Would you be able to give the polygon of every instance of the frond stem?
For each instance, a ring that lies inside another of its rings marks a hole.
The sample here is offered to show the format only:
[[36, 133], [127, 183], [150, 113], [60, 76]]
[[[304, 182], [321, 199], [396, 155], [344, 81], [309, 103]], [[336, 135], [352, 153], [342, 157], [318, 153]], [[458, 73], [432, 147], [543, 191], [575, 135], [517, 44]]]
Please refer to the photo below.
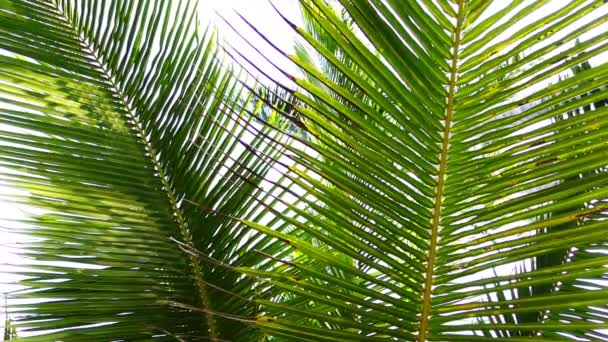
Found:
[[454, 99], [457, 86], [459, 53], [461, 42], [461, 36], [464, 26], [464, 0], [458, 0], [457, 22], [455, 30], [453, 34], [453, 48], [449, 79], [448, 92], [444, 121], [444, 126], [440, 156], [439, 166], [431, 227], [431, 238], [429, 248], [425, 278], [424, 291], [422, 301], [422, 307], [419, 328], [418, 341], [423, 342], [427, 340], [428, 330], [430, 315], [434, 270], [435, 266], [441, 214], [443, 203], [443, 195], [445, 183], [447, 164], [447, 156], [450, 143], [450, 139], [454, 109]]

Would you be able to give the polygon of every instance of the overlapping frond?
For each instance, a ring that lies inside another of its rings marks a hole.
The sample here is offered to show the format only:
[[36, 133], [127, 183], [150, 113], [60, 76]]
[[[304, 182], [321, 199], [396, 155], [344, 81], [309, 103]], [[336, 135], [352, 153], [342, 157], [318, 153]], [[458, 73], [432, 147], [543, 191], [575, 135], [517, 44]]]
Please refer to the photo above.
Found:
[[[254, 86], [236, 81], [217, 61], [212, 36], [192, 31], [194, 3], [154, 1], [57, 1], [12, 0], [0, 2], [1, 153], [2, 182], [27, 191], [13, 200], [41, 211], [2, 228], [36, 237], [14, 248], [28, 261], [20, 298], [37, 298], [33, 304], [15, 304], [16, 324], [26, 334], [61, 328], [38, 338], [71, 340], [164, 339], [251, 341], [260, 337], [260, 331], [275, 340], [300, 341], [468, 341], [507, 338], [514, 341], [569, 339], [606, 340], [608, 302], [606, 241], [608, 204], [607, 149], [607, 8], [603, 0], [535, 1], [433, 0], [301, 1], [305, 28], [287, 21], [303, 40], [293, 56], [280, 50], [285, 60], [271, 62], [299, 88]], [[298, 67], [303, 77], [291, 75], [286, 60]], [[242, 86], [252, 91], [253, 101], [243, 94]]]
[[[411, 340], [482, 340], [500, 337], [521, 340], [568, 338], [599, 339], [606, 326], [606, 220], [606, 110], [600, 105], [608, 95], [604, 86], [607, 73], [604, 54], [606, 45], [605, 24], [608, 17], [603, 1], [511, 1], [340, 1], [302, 0], [306, 28], [290, 23], [305, 43], [293, 55], [283, 54], [304, 72], [304, 78], [289, 75], [300, 88], [293, 93], [302, 104], [294, 107], [313, 138], [309, 145], [319, 156], [305, 155], [292, 145], [285, 148], [299, 167], [285, 175], [308, 191], [312, 213], [298, 213], [305, 220], [293, 220], [289, 235], [250, 221], [244, 223], [289, 245], [294, 251], [277, 271], [241, 270], [267, 280], [268, 286], [279, 288], [283, 296], [262, 305], [272, 319], [259, 324], [262, 329], [290, 340], [321, 341]], [[564, 78], [570, 69], [592, 59], [594, 67]], [[591, 108], [580, 115], [566, 115], [582, 108]]]
[[[245, 94], [231, 71], [221, 65], [211, 32], [200, 33], [196, 19], [196, 1], [57, 1], [11, 0], [0, 2], [0, 102], [2, 183], [25, 191], [22, 196], [10, 199], [33, 209], [34, 214], [6, 224], [1, 230], [28, 235], [28, 241], [12, 246], [19, 261], [26, 289], [13, 294], [12, 317], [22, 336], [43, 334], [30, 340], [102, 341], [151, 339], [222, 340], [252, 340], [259, 334], [241, 322], [223, 318], [214, 313], [255, 316], [256, 307], [250, 300], [252, 282], [231, 271], [229, 264], [254, 265], [265, 258], [249, 249], [269, 247], [267, 241], [249, 233], [226, 215], [256, 219], [272, 201], [269, 192], [281, 197], [281, 192], [263, 180], [281, 153], [269, 125], [260, 124], [239, 105]], [[203, 261], [192, 250], [199, 251], [217, 262]], [[187, 307], [204, 307], [203, 313]]]

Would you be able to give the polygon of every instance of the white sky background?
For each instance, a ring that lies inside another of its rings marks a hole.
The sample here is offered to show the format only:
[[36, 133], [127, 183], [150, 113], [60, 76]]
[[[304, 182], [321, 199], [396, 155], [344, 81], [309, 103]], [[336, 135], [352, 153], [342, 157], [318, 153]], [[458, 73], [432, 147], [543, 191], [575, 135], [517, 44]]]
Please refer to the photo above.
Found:
[[[248, 57], [260, 68], [269, 72], [270, 76], [281, 81], [286, 81], [283, 75], [274, 68], [231, 28], [225, 22], [222, 17], [227, 21], [256, 47], [263, 51], [265, 56], [274, 62], [278, 62], [283, 67], [293, 70], [293, 66], [287, 64], [288, 62], [280, 53], [273, 49], [253, 32], [251, 28], [238, 17], [237, 12], [245, 18], [278, 47], [287, 53], [293, 53], [294, 40], [298, 36], [277, 13], [268, 0], [200, 0], [200, 9], [201, 19], [203, 23], [209, 22], [217, 26], [220, 33], [222, 43], [230, 50], [230, 45]], [[274, 4], [281, 13], [294, 23], [301, 25], [301, 18], [298, 0], [273, 0]], [[244, 65], [250, 71], [256, 71], [249, 65]]]
[[[235, 10], [240, 13], [281, 49], [289, 53], [293, 53], [294, 40], [297, 36], [292, 30], [279, 16], [271, 6], [269, 0], [200, 0], [200, 21], [204, 24], [208, 23], [217, 24], [222, 39], [252, 59], [255, 64], [270, 72], [272, 77], [285, 82], [284, 77], [259, 55], [253, 52], [252, 48], [224, 23], [222, 19], [218, 18], [216, 12], [235, 25], [236, 29], [243, 33], [255, 46], [260, 47], [266, 56], [289, 70], [293, 70], [288, 61], [259, 38], [253, 32], [236, 14]], [[23, 217], [28, 208], [10, 202], [16, 192], [12, 189], [5, 187], [0, 179], [0, 294], [15, 289], [14, 285], [10, 286], [6, 284], [17, 279], [7, 273], [15, 269], [1, 265], [5, 263], [11, 263], [16, 260], [8, 248], [2, 245], [18, 242], [20, 237], [3, 232], [2, 227], [6, 225], [8, 220]], [[272, 0], [284, 15], [297, 24], [301, 24], [298, 0]], [[563, 5], [563, 0], [552, 0], [543, 12], [538, 12], [537, 18]], [[593, 34], [606, 31], [606, 25], [594, 30]], [[606, 53], [603, 57], [592, 59], [593, 65], [605, 59]], [[602, 11], [597, 14], [606, 15], [608, 6], [604, 6]], [[0, 327], [3, 323], [3, 310], [0, 310]], [[246, 66], [248, 70], [254, 70], [250, 66]], [[512, 34], [510, 30], [503, 34]], [[5, 170], [0, 169], [0, 175]], [[501, 1], [496, 3], [507, 3]]]

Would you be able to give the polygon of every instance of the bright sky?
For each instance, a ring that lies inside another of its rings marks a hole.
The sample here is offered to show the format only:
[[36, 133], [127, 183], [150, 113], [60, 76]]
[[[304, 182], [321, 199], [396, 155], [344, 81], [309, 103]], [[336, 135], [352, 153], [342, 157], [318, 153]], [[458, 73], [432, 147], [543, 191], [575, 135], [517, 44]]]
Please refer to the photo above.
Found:
[[[293, 31], [279, 16], [268, 0], [200, 0], [201, 22], [210, 22], [218, 26], [218, 30], [221, 34], [222, 39], [227, 47], [231, 46], [250, 58], [259, 67], [272, 73], [271, 77], [285, 80], [281, 74], [277, 71], [244, 40], [221, 19], [222, 17], [232, 25], [243, 35], [258, 48], [260, 48], [269, 59], [285, 63], [285, 59], [275, 50], [271, 48], [252, 31], [236, 13], [239, 13], [282, 50], [288, 53], [293, 53], [294, 40], [297, 36]], [[299, 10], [299, 0], [274, 0], [273, 2], [279, 11], [291, 21], [299, 25], [301, 24], [301, 18]], [[247, 69], [253, 71], [250, 66], [246, 65]]]

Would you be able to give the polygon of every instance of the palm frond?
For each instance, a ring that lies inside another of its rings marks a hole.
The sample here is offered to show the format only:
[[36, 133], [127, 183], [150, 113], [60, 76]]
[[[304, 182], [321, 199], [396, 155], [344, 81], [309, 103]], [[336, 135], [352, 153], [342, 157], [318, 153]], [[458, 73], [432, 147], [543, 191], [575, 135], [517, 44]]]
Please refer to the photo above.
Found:
[[[29, 241], [12, 246], [21, 258], [25, 289], [14, 295], [17, 299], [34, 298], [34, 303], [12, 305], [14, 324], [23, 336], [38, 335], [30, 340], [132, 340], [156, 338], [163, 340], [253, 340], [259, 335], [244, 323], [215, 316], [215, 312], [254, 316], [257, 308], [249, 301], [251, 282], [223, 265], [255, 265], [263, 257], [248, 250], [241, 241], [251, 234], [234, 221], [199, 207], [206, 207], [233, 216], [256, 218], [267, 204], [264, 179], [282, 150], [274, 145], [274, 134], [269, 125], [260, 125], [237, 104], [246, 95], [231, 70], [224, 67], [215, 46], [215, 33], [197, 31], [196, 2], [146, 1], [54, 1], [14, 0], [0, 2], [0, 37], [1, 147], [2, 182], [25, 191], [23, 196], [10, 199], [36, 211], [1, 229], [28, 235]], [[176, 241], [221, 261], [221, 265], [201, 262], [200, 257], [181, 251]], [[203, 313], [167, 304], [174, 303], [206, 308]]]
[[[550, 8], [545, 2], [435, 1], [337, 1], [339, 9], [323, 0], [302, 1], [306, 27], [292, 26], [314, 53], [299, 48], [296, 55], [282, 54], [305, 72], [304, 78], [292, 77], [300, 88], [293, 94], [304, 105], [294, 106], [313, 137], [309, 146], [319, 155], [308, 156], [287, 145], [286, 150], [299, 167], [286, 175], [306, 190], [315, 215], [298, 212], [303, 221], [291, 220], [293, 229], [285, 233], [249, 220], [245, 223], [293, 248], [293, 256], [279, 272], [242, 268], [244, 273], [267, 278], [267, 286], [279, 288], [282, 297], [262, 306], [273, 319], [259, 322], [260, 329], [291, 340], [318, 341], [413, 340], [483, 340], [502, 337], [518, 340], [569, 338], [599, 338], [608, 324], [605, 318], [605, 268], [606, 198], [605, 110], [601, 106], [582, 115], [563, 115], [602, 102], [608, 94], [603, 86], [608, 70], [604, 61], [565, 79], [562, 73], [605, 52], [607, 36], [597, 30], [607, 19], [602, 1], [566, 1]], [[335, 275], [348, 274], [348, 280]]]
[[[520, 341], [568, 339], [606, 340], [607, 210], [607, 63], [606, 6], [602, 0], [534, 1], [431, 0], [411, 1], [301, 0], [304, 28], [286, 20], [302, 41], [291, 56], [254, 28], [255, 32], [284, 58], [270, 63], [298, 87], [294, 89], [284, 84], [252, 86], [222, 64], [215, 47], [215, 34], [196, 32], [195, 3], [154, 1], [57, 1], [11, 0], [0, 2], [0, 42], [0, 161], [2, 182], [25, 191], [10, 200], [38, 211], [1, 229], [30, 236], [14, 248], [24, 261], [21, 299], [34, 298], [34, 303], [11, 303], [15, 325], [33, 341], [82, 340], [342, 341], [482, 341], [498, 338]], [[290, 74], [294, 64], [303, 76]], [[248, 56], [238, 56], [256, 69]]]

